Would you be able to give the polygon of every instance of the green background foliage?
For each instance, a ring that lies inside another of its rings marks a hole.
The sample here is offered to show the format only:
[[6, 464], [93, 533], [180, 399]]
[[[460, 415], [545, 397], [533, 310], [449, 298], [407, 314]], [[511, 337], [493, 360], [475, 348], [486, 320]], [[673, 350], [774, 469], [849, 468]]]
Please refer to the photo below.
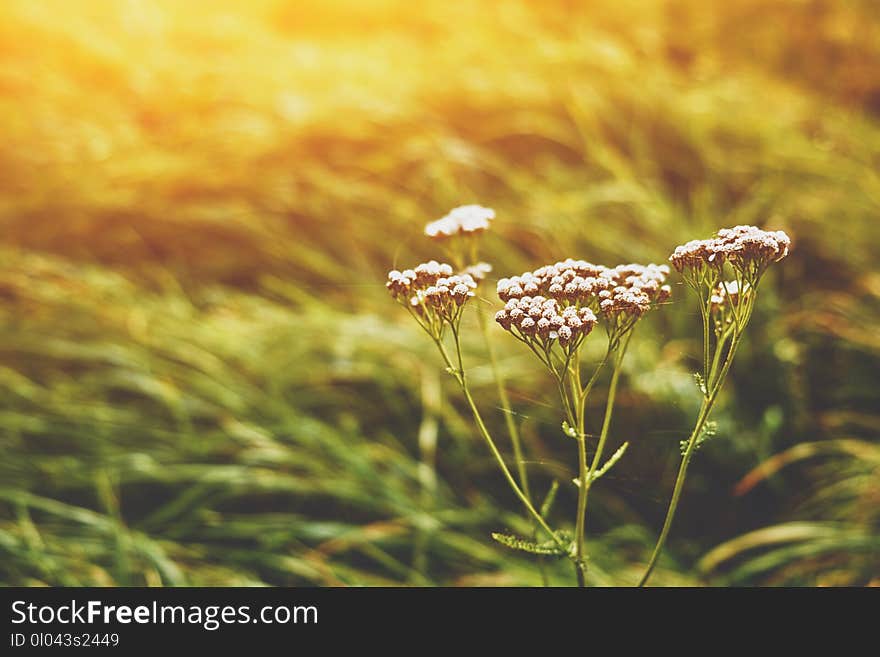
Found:
[[[698, 452], [670, 542], [652, 584], [876, 585], [880, 571], [880, 336], [880, 253], [880, 6], [870, 0], [493, 2], [370, 0], [217, 2], [6, 0], [0, 27], [0, 582], [5, 584], [126, 585], [532, 585], [540, 582], [533, 558], [493, 543], [491, 532], [528, 534], [530, 528], [478, 436], [431, 343], [386, 295], [384, 273], [440, 254], [421, 234], [424, 224], [459, 204], [481, 202], [499, 213], [483, 252], [501, 277], [571, 256], [601, 263], [664, 261], [675, 245], [731, 224], [752, 223], [789, 232], [794, 252], [770, 274], [717, 413], [717, 435]], [[663, 517], [679, 453], [700, 401], [692, 376], [700, 357], [699, 315], [675, 277], [673, 302], [641, 323], [627, 356], [609, 453], [628, 440], [629, 452], [596, 488], [588, 523], [591, 584], [624, 586], [637, 580]], [[561, 482], [553, 523], [573, 516], [575, 448], [562, 434], [552, 381], [527, 351], [496, 327], [492, 328], [528, 453], [536, 496]], [[469, 315], [465, 358], [478, 401], [505, 450], [504, 428], [475, 317]], [[550, 562], [552, 583], [572, 584], [567, 564]], [[597, 395], [588, 415], [595, 432], [605, 401]], [[478, 301], [487, 312], [499, 305], [489, 284]]]

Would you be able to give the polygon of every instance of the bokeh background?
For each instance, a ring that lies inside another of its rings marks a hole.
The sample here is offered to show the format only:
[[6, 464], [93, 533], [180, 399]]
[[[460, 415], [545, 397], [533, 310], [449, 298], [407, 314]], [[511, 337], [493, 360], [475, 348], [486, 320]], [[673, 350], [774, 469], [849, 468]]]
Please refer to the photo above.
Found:
[[[430, 343], [382, 288], [386, 271], [440, 255], [421, 235], [424, 224], [463, 203], [488, 204], [499, 214], [483, 251], [499, 277], [571, 256], [603, 263], [663, 261], [676, 244], [740, 222], [787, 230], [796, 244], [790, 257], [772, 270], [716, 416], [720, 434], [699, 451], [655, 585], [866, 585], [880, 579], [880, 243], [880, 5], [874, 0], [590, 0], [586, 1], [332, 0], [311, 3], [276, 0], [4, 0], [0, 9], [0, 583], [23, 585], [539, 585], [535, 562], [491, 542], [490, 531], [529, 531]], [[612, 441], [632, 443], [623, 461], [597, 486], [588, 523], [591, 584], [632, 585], [641, 571], [663, 518], [683, 439], [700, 402], [691, 374], [700, 353], [696, 308], [676, 278], [674, 302], [641, 323], [626, 362]], [[561, 434], [554, 390], [535, 358], [493, 326], [537, 494], [562, 483], [552, 522], [563, 525], [573, 517], [575, 446]], [[471, 315], [465, 354], [480, 405], [508, 453], [484, 345]], [[552, 583], [572, 584], [569, 564], [547, 563]], [[605, 402], [598, 393], [589, 408], [594, 427]], [[489, 285], [479, 302], [487, 311], [498, 304]]]

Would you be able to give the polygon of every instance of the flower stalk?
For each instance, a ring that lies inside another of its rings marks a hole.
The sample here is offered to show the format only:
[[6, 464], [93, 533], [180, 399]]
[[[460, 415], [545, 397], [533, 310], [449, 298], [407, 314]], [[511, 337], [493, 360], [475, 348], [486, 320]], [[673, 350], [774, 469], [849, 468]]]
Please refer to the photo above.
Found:
[[[572, 559], [578, 585], [586, 585], [586, 510], [589, 490], [608, 436], [623, 355], [636, 322], [653, 307], [669, 298], [671, 289], [663, 283], [670, 269], [664, 265], [622, 265], [612, 268], [571, 259], [514, 277], [498, 280], [498, 294], [507, 305], [496, 316], [496, 321], [534, 353], [550, 372], [556, 381], [565, 416], [565, 433], [576, 440], [577, 449], [578, 494]], [[588, 459], [586, 423], [586, 402], [603, 369], [610, 360], [614, 365], [607, 407], [596, 455], [591, 464]], [[608, 343], [605, 355], [585, 385], [582, 381], [581, 349], [585, 340], [600, 321], [605, 327]]]
[[566, 545], [550, 527], [546, 521], [534, 507], [532, 503], [517, 483], [495, 442], [488, 430], [470, 391], [462, 362], [460, 341], [458, 327], [452, 330], [457, 357], [457, 366], [453, 364], [441, 339], [434, 340], [447, 366], [447, 370], [456, 380], [468, 404], [475, 422], [481, 435], [484, 439], [510, 487], [523, 504], [529, 514], [560, 548], [566, 548]]
[[[481, 282], [492, 269], [490, 264], [479, 261], [479, 244], [481, 236], [490, 228], [490, 223], [495, 217], [494, 210], [477, 205], [469, 205], [456, 208], [439, 220], [429, 223], [425, 228], [425, 235], [443, 246], [457, 272], [471, 275], [477, 283]], [[498, 361], [495, 348], [489, 333], [489, 319], [482, 306], [477, 306], [478, 322], [481, 330], [507, 431], [513, 451], [519, 485], [530, 502], [534, 505], [529, 483], [528, 473], [521, 440]], [[548, 584], [543, 558], [539, 558], [539, 567], [544, 585]], [[532, 539], [536, 540], [538, 526], [534, 519], [529, 518], [532, 525]]]
[[[790, 247], [790, 239], [783, 231], [769, 232], [750, 226], [737, 226], [731, 229], [722, 229], [711, 240], [696, 240], [676, 248], [670, 260], [699, 298], [703, 325], [703, 365], [702, 384], [703, 400], [693, 428], [684, 446], [682, 457], [663, 525], [645, 571], [638, 583], [639, 588], [646, 585], [655, 568], [668, 536], [677, 510], [691, 461], [704, 436], [708, 420], [732, 365], [737, 350], [752, 314], [759, 284], [769, 265], [786, 257]], [[715, 344], [714, 353], [710, 362], [710, 334], [714, 334]], [[724, 281], [725, 272], [733, 272], [734, 280]]]

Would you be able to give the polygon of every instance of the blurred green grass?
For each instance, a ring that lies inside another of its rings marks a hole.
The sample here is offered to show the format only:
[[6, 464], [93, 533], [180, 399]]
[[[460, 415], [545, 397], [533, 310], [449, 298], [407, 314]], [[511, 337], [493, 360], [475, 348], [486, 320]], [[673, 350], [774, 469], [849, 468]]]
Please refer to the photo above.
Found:
[[[534, 584], [540, 581], [533, 564], [490, 543], [489, 531], [527, 528], [423, 336], [389, 301], [382, 284], [386, 270], [438, 255], [421, 236], [423, 224], [461, 203], [480, 202], [499, 211], [485, 250], [499, 277], [572, 255], [599, 262], [662, 261], [676, 244], [738, 222], [788, 230], [796, 248], [769, 280], [718, 418], [720, 435], [701, 452], [658, 583], [876, 584], [878, 517], [859, 510], [880, 491], [876, 464], [860, 455], [793, 464], [743, 496], [732, 495], [737, 480], [770, 456], [805, 441], [878, 440], [880, 274], [876, 270], [880, 232], [880, 10], [870, 1], [789, 0], [704, 3], [692, 0], [472, 3], [333, 0], [320, 6], [269, 0], [181, 3], [96, 0], [78, 3], [8, 1], [0, 25], [0, 326], [0, 582], [11, 584]], [[593, 583], [632, 584], [661, 520], [680, 440], [698, 401], [689, 373], [697, 350], [693, 309], [679, 287], [672, 304], [646, 322], [629, 357], [613, 439], [633, 446], [599, 492], [590, 521]], [[574, 457], [560, 436], [552, 392], [539, 369], [498, 331], [498, 343], [539, 491], [570, 476]], [[817, 551], [769, 552], [762, 567], [725, 569], [710, 550], [745, 533], [806, 521], [832, 522], [869, 541], [840, 541]], [[486, 358], [475, 330], [467, 355], [483, 406], [502, 435]], [[425, 475], [436, 439], [437, 490]], [[574, 491], [562, 492], [557, 513], [566, 519]], [[561, 564], [552, 581], [570, 583]]]

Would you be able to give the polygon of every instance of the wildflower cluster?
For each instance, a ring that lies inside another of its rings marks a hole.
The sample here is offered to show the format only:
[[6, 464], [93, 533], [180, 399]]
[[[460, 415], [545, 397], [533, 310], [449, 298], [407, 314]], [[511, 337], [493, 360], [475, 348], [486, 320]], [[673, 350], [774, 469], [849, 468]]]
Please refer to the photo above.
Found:
[[[539, 529], [549, 535], [552, 554], [568, 554], [569, 544], [560, 533], [553, 530], [534, 506], [529, 489], [527, 473], [518, 433], [502, 378], [497, 366], [485, 316], [478, 312], [489, 355], [516, 460], [518, 477], [514, 476], [489, 431], [471, 393], [462, 356], [460, 325], [465, 304], [474, 296], [474, 291], [492, 270], [492, 266], [478, 259], [479, 240], [496, 215], [492, 209], [476, 205], [466, 205], [453, 209], [448, 215], [427, 225], [424, 232], [429, 237], [440, 242], [452, 265], [432, 260], [409, 270], [389, 272], [386, 285], [393, 298], [406, 308], [423, 329], [430, 335], [446, 365], [447, 372], [455, 378], [471, 411], [476, 426], [513, 492], [524, 506], [536, 533]], [[451, 356], [445, 345], [445, 328], [450, 326], [454, 350]], [[562, 318], [564, 326], [568, 316]]]
[[576, 349], [597, 323], [597, 318], [590, 308], [572, 306], [561, 307], [558, 300], [538, 295], [534, 297], [525, 296], [518, 298], [509, 298], [503, 310], [496, 313], [496, 320], [502, 327], [527, 344], [534, 345], [546, 352], [551, 349], [554, 341], [558, 340], [559, 345], [569, 354]]
[[[590, 490], [594, 482], [618, 462], [629, 444], [625, 442], [609, 457], [603, 458], [608, 442], [622, 365], [635, 324], [648, 313], [671, 297], [669, 264], [623, 264], [612, 268], [573, 258], [497, 281], [497, 294], [505, 305], [494, 317], [499, 326], [529, 347], [555, 378], [564, 415], [563, 433], [577, 441], [577, 505], [573, 533], [552, 528], [546, 518], [555, 495], [555, 482], [539, 512], [533, 503], [522, 446], [494, 353], [486, 316], [478, 311], [516, 461], [517, 477], [512, 473], [473, 399], [462, 356], [461, 320], [464, 308], [493, 268], [477, 258], [479, 242], [495, 217], [495, 211], [479, 205], [465, 205], [426, 225], [425, 234], [440, 244], [450, 265], [432, 260], [409, 270], [389, 272], [386, 286], [394, 299], [403, 305], [432, 338], [470, 408], [476, 426], [515, 495], [521, 501], [533, 525], [532, 539], [493, 533], [493, 537], [506, 547], [540, 555], [566, 557], [572, 561], [579, 586], [586, 585], [587, 573], [586, 517]], [[716, 432], [710, 416], [752, 313], [760, 280], [770, 264], [786, 257], [792, 244], [785, 233], [745, 225], [719, 230], [712, 239], [690, 241], [676, 248], [668, 260], [700, 297], [703, 323], [703, 364], [701, 372], [694, 373], [704, 397], [691, 436], [681, 443], [682, 459], [663, 526], [640, 586], [647, 582], [668, 536], [693, 452]], [[595, 446], [588, 439], [587, 401], [606, 364], [610, 369], [604, 415]], [[580, 360], [582, 344], [600, 323], [605, 329], [608, 347], [601, 361], [588, 366]], [[446, 349], [445, 328], [450, 327], [454, 352]]]
[[414, 268], [402, 271], [394, 270], [389, 272], [386, 286], [393, 298], [406, 307], [428, 333], [437, 339], [441, 338], [446, 325], [450, 325], [457, 329], [465, 303], [474, 296], [477, 283], [471, 274], [454, 274], [450, 265], [431, 260]]
[[[530, 318], [538, 321], [534, 316], [522, 317], [515, 311], [525, 311], [524, 304], [532, 308], [536, 299], [542, 304], [545, 300], [554, 302], [560, 310], [556, 315], [569, 311], [569, 317], [581, 319], [589, 318], [589, 328], [581, 337], [591, 330], [600, 316], [605, 323], [610, 337], [618, 341], [652, 306], [667, 300], [671, 294], [671, 288], [664, 282], [670, 270], [667, 265], [648, 265], [628, 264], [610, 268], [580, 260], [568, 259], [521, 275], [499, 280], [497, 287], [498, 296], [508, 304], [496, 316], [496, 321], [520, 339], [535, 334], [534, 327], [525, 319]], [[559, 339], [558, 329], [551, 326], [546, 334], [536, 333], [540, 338]], [[570, 340], [560, 340], [564, 346]]]
[[708, 330], [711, 325], [718, 337], [725, 331], [743, 331], [750, 316], [757, 287], [769, 265], [786, 257], [790, 251], [791, 241], [784, 231], [767, 231], [754, 226], [740, 225], [719, 230], [713, 238], [704, 240], [693, 240], [675, 248], [669, 260], [687, 283], [700, 296], [704, 327], [704, 376], [708, 376], [709, 362]]
[[[573, 544], [570, 555], [575, 565], [578, 583], [584, 585], [586, 572], [585, 521], [588, 493], [593, 482], [613, 465], [626, 448], [626, 443], [603, 465], [601, 460], [608, 436], [620, 371], [632, 328], [651, 308], [671, 297], [671, 288], [664, 283], [670, 270], [668, 265], [651, 265], [626, 264], [611, 268], [581, 260], [568, 259], [521, 275], [498, 280], [497, 293], [506, 306], [496, 314], [496, 321], [515, 337], [526, 344], [555, 377], [565, 414], [563, 432], [578, 442], [578, 503]], [[587, 461], [586, 428], [586, 401], [604, 366], [610, 359], [612, 364], [612, 374], [607, 397], [605, 414], [592, 462]], [[579, 346], [601, 320], [608, 336], [607, 353], [586, 382], [582, 380]]]
[[[496, 215], [494, 210], [477, 204], [457, 206], [443, 217], [427, 224], [424, 229], [425, 235], [437, 243], [445, 253], [445, 257], [455, 268], [463, 273], [469, 273], [478, 281], [492, 269], [488, 264], [478, 262], [479, 244], [483, 235], [488, 231]], [[473, 267], [477, 271], [469, 271]]]
[[708, 278], [719, 279], [726, 263], [730, 264], [739, 281], [755, 287], [769, 265], [782, 259], [788, 255], [791, 243], [789, 238], [784, 231], [766, 231], [754, 226], [746, 225], [739, 225], [734, 227], [719, 230], [714, 238], [703, 240], [693, 240], [675, 248], [669, 260], [690, 284], [702, 282]]

